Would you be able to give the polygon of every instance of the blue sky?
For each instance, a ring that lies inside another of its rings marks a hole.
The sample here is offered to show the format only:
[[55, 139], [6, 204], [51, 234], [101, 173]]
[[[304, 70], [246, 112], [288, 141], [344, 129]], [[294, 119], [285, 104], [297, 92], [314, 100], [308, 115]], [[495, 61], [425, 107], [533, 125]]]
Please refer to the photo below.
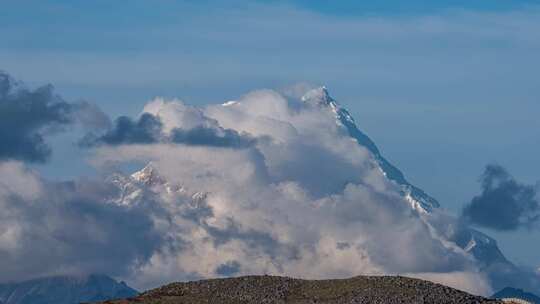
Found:
[[[504, 166], [519, 180], [533, 184], [540, 179], [537, 167], [539, 154], [540, 71], [540, 1], [376, 1], [263, 1], [246, 3], [241, 1], [34, 1], [5, 1], [0, 14], [0, 68], [33, 85], [51, 83], [68, 100], [86, 99], [96, 103], [113, 116], [139, 113], [146, 101], [155, 96], [178, 97], [191, 104], [214, 103], [236, 98], [255, 88], [281, 88], [300, 82], [327, 85], [334, 97], [351, 111], [361, 128], [368, 133], [386, 155], [416, 184], [440, 200], [442, 205], [454, 212], [479, 191], [478, 177], [487, 163], [496, 162]], [[494, 233], [506, 254], [516, 262], [540, 265], [540, 245], [540, 233], [536, 230], [508, 234]], [[54, 177], [76, 175], [84, 169], [69, 138], [56, 138], [57, 146], [52, 162], [40, 169]]]

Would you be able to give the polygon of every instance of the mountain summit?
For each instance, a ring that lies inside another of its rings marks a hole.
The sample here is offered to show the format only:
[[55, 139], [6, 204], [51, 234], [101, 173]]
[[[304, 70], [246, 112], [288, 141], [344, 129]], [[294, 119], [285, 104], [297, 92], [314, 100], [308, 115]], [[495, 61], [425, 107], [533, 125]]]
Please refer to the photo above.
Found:
[[109, 304], [124, 304], [183, 303], [187, 304], [210, 303], [231, 304], [235, 303], [252, 304], [269, 303], [292, 304], [313, 303], [330, 304], [353, 303], [407, 304], [411, 303], [466, 304], [502, 304], [503, 302], [472, 295], [446, 286], [413, 278], [385, 276], [359, 276], [347, 279], [331, 280], [302, 280], [285, 277], [269, 276], [247, 276], [233, 278], [206, 280], [182, 283], [172, 283], [143, 293], [138, 297], [130, 299], [103, 302]]
[[323, 87], [316, 88], [306, 92], [301, 98], [302, 101], [318, 105], [321, 105], [336, 106], [336, 102], [330, 95], [328, 90], [326, 86], [321, 86]]
[[136, 296], [138, 292], [128, 286], [123, 282], [119, 282], [105, 275], [94, 274], [85, 276], [55, 276], [36, 279], [15, 283], [0, 284], [0, 303], [5, 304], [75, 304], [83, 302], [91, 302]]
[[358, 128], [354, 119], [350, 113], [344, 108], [340, 106], [338, 102], [331, 97], [327, 88], [324, 86], [306, 92], [301, 99], [304, 102], [320, 106], [328, 107], [335, 114], [337, 122], [346, 128], [350, 136], [356, 140], [359, 144], [369, 150], [376, 159], [381, 169], [385, 173], [386, 177], [401, 186], [403, 194], [412, 205], [416, 209], [420, 211], [430, 211], [431, 209], [439, 207], [439, 202], [419, 188], [409, 183], [402, 172], [383, 157], [380, 151], [374, 142], [364, 133]]

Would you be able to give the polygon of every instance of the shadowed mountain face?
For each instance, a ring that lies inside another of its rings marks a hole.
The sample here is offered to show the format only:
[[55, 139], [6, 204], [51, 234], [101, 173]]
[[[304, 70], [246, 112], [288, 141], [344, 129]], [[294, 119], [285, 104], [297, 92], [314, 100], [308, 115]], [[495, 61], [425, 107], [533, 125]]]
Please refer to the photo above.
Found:
[[0, 284], [0, 303], [5, 304], [74, 304], [84, 302], [92, 302], [112, 299], [129, 297], [137, 295], [137, 291], [129, 287], [123, 282], [118, 282], [108, 276], [102, 275], [90, 275], [88, 276], [60, 276], [37, 279], [16, 283]]
[[531, 303], [538, 304], [540, 304], [540, 297], [539, 297], [534, 294], [523, 291], [524, 290], [508, 287], [506, 287], [493, 295], [492, 298], [496, 299], [513, 298], [525, 300]]
[[235, 278], [207, 280], [195, 282], [181, 283], [174, 283], [146, 292], [135, 298], [124, 300], [104, 302], [111, 304], [119, 304], [138, 303], [142, 304], [157, 303], [254, 303], [369, 303], [475, 303], [503, 303], [471, 295], [449, 287], [417, 279], [402, 277], [380, 276], [361, 276], [348, 279], [332, 280], [303, 280], [284, 277], [264, 276], [248, 276]]

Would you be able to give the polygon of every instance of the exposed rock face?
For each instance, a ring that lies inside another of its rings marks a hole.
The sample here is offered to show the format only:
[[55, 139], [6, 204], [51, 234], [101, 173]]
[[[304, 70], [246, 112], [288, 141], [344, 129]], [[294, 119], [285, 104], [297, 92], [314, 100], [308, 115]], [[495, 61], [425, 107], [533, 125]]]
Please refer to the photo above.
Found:
[[202, 281], [183, 283], [174, 283], [146, 292], [135, 298], [103, 302], [120, 304], [137, 303], [143, 304], [152, 303], [252, 303], [363, 303], [442, 303], [503, 303], [498, 301], [471, 295], [449, 287], [421, 280], [403, 277], [381, 276], [361, 276], [348, 279], [336, 280], [303, 280], [284, 277], [266, 276], [249, 276], [234, 278], [206, 280]]

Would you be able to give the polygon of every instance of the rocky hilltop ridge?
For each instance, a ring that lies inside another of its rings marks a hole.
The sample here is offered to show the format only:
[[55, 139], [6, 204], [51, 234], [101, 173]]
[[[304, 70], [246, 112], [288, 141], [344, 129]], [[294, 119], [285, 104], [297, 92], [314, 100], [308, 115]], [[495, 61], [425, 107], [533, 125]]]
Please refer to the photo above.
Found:
[[128, 304], [181, 303], [185, 304], [204, 303], [220, 303], [224, 304], [241, 303], [247, 304], [252, 303], [318, 303], [323, 304], [356, 303], [384, 304], [389, 303], [464, 303], [503, 303], [502, 301], [475, 296], [446, 286], [418, 279], [398, 276], [360, 276], [347, 279], [321, 280], [306, 280], [275, 276], [246, 276], [234, 278], [215, 279], [181, 283], [173, 283], [145, 292], [135, 298], [102, 302], [102, 304]]

